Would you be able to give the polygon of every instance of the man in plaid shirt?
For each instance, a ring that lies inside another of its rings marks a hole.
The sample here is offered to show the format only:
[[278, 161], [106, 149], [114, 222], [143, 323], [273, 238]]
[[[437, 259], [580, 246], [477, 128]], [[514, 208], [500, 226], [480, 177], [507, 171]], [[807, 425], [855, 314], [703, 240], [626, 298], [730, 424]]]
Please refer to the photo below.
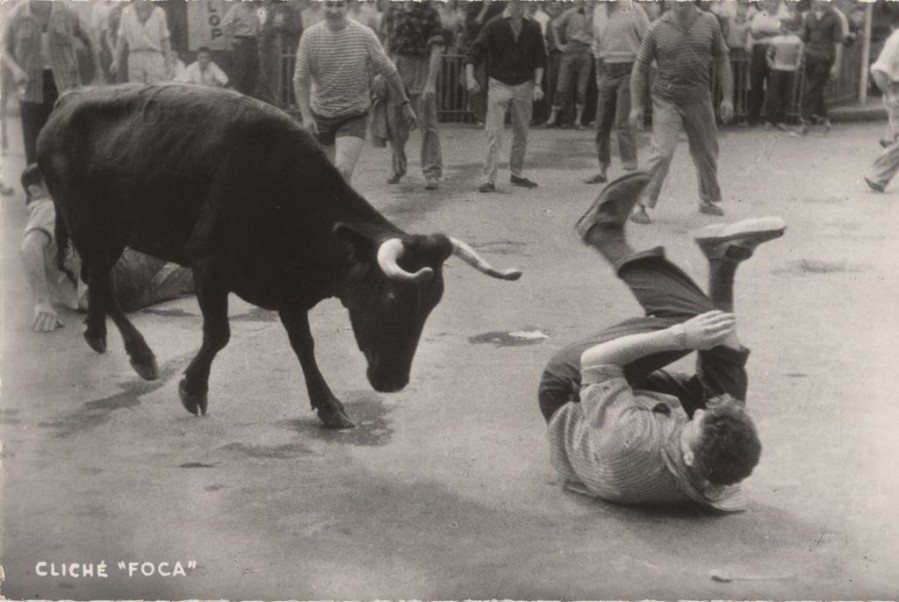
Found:
[[[786, 226], [781, 218], [761, 218], [704, 228], [695, 238], [709, 262], [710, 291], [708, 296], [682, 271], [667, 260], [662, 247], [635, 253], [624, 236], [624, 224], [651, 175], [639, 171], [610, 183], [577, 225], [579, 236], [605, 258], [633, 292], [647, 315], [626, 321], [561, 350], [548, 364], [540, 383], [539, 404], [548, 425], [551, 461], [567, 488], [615, 502], [635, 504], [663, 504], [693, 502], [723, 511], [743, 510], [737, 483], [747, 477], [759, 460], [761, 448], [754, 425], [745, 410], [746, 378], [745, 365], [749, 352], [739, 341], [733, 310], [733, 278], [740, 262], [750, 257], [758, 244], [782, 236]], [[699, 351], [696, 376], [670, 373], [662, 368], [693, 351]]]
[[89, 31], [81, 25], [78, 14], [63, 3], [44, 0], [28, 0], [15, 6], [9, 14], [3, 33], [2, 59], [8, 68], [19, 91], [19, 96], [26, 161], [30, 165], [35, 159], [37, 137], [47, 120], [59, 94], [81, 84], [76, 46], [76, 38], [89, 50], [93, 62], [94, 84], [102, 83], [102, 74], [98, 48], [93, 45]]

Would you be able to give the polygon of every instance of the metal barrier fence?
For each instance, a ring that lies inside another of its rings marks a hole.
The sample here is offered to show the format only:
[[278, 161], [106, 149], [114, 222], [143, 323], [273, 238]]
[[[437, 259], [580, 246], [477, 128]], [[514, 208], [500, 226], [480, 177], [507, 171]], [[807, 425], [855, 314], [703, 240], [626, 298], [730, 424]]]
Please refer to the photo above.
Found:
[[[443, 58], [443, 63], [437, 86], [437, 108], [439, 122], [470, 123], [476, 120], [469, 108], [468, 93], [464, 84], [464, 55], [446, 54]], [[825, 98], [829, 106], [843, 104], [858, 100], [862, 51], [860, 43], [845, 49], [838, 77], [832, 78], [825, 91]], [[748, 114], [748, 101], [750, 77], [750, 60], [747, 54], [731, 56], [734, 85], [735, 123], [745, 122]], [[292, 82], [296, 54], [290, 53], [283, 56], [279, 80], [277, 84], [277, 94], [281, 107], [292, 113], [297, 111]], [[797, 118], [804, 91], [804, 79], [801, 69], [797, 74], [793, 95], [787, 113], [792, 120]], [[721, 98], [720, 88], [713, 72], [712, 83], [714, 98]]]

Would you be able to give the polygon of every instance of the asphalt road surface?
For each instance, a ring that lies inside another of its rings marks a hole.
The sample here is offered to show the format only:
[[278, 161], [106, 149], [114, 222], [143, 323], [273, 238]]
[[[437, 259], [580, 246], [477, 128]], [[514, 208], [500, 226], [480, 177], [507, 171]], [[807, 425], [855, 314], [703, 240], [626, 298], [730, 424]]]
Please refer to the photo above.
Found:
[[[470, 127], [446, 127], [441, 134], [447, 175], [439, 191], [424, 191], [414, 134], [409, 176], [399, 186], [386, 186], [389, 151], [367, 147], [353, 183], [372, 203], [409, 232], [444, 231], [467, 241], [499, 267], [519, 267], [525, 274], [516, 284], [486, 278], [453, 258], [446, 263], [446, 294], [426, 325], [407, 389], [388, 396], [370, 390], [345, 311], [335, 299], [321, 303], [311, 315], [321, 370], [358, 425], [354, 431], [326, 432], [311, 412], [298, 363], [276, 316], [232, 299], [232, 340], [213, 365], [208, 416], [193, 418], [178, 402], [177, 381], [201, 341], [201, 312], [190, 297], [132, 315], [160, 361], [161, 379], [145, 383], [132, 371], [113, 326], [106, 355], [94, 354], [81, 338], [81, 315], [64, 313], [65, 328], [41, 336], [28, 330], [32, 305], [18, 256], [19, 233], [26, 219], [22, 194], [2, 199], [2, 565], [6, 572], [0, 593], [11, 599], [495, 599], [896, 599], [899, 595], [899, 445], [898, 358], [899, 294], [899, 183], [882, 196], [868, 191], [859, 175], [878, 152], [882, 124], [838, 125], [829, 137], [790, 138], [780, 133], [731, 129], [722, 133], [720, 173], [728, 219], [780, 214], [790, 225], [784, 238], [764, 245], [738, 272], [736, 298], [741, 336], [751, 348], [749, 401], [764, 445], [762, 462], [743, 486], [751, 507], [740, 515], [719, 516], [694, 508], [628, 508], [562, 491], [548, 463], [545, 427], [536, 404], [536, 384], [545, 361], [564, 344], [639, 311], [636, 303], [606, 265], [576, 240], [571, 226], [600, 190], [580, 182], [595, 168], [591, 131], [532, 131], [527, 174], [541, 184], [535, 191], [510, 187], [504, 166], [497, 195], [478, 194], [484, 133]], [[682, 143], [652, 225], [628, 227], [635, 246], [665, 245], [672, 259], [704, 286], [706, 265], [688, 232], [716, 220], [697, 213], [694, 170]], [[16, 183], [23, 165], [17, 129], [1, 168], [7, 183]]]

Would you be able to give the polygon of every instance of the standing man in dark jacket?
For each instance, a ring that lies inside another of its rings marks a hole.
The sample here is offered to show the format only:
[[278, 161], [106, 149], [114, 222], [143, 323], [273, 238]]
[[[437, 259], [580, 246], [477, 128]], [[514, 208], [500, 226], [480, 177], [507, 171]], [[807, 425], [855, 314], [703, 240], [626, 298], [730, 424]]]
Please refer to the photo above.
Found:
[[824, 90], [831, 77], [839, 73], [842, 56], [843, 31], [840, 19], [829, 1], [813, 0], [811, 8], [806, 15], [801, 36], [804, 47], [804, 66], [805, 94], [802, 101], [799, 135], [807, 134], [809, 125], [813, 118], [823, 124], [826, 133], [830, 130], [831, 124], [828, 118], [824, 97]]
[[506, 111], [511, 108], [513, 139], [510, 156], [511, 184], [534, 189], [538, 184], [522, 175], [533, 104], [544, 96], [541, 87], [546, 60], [546, 52], [539, 23], [525, 17], [525, 7], [520, 0], [512, 0], [501, 15], [495, 17], [486, 24], [472, 46], [465, 60], [467, 87], [470, 92], [477, 92], [480, 88], [475, 78], [475, 66], [486, 60], [489, 72], [487, 114], [485, 127], [488, 146], [484, 169], [485, 183], [478, 188], [480, 192], [488, 193], [496, 190], [495, 182], [498, 169], [499, 152]]

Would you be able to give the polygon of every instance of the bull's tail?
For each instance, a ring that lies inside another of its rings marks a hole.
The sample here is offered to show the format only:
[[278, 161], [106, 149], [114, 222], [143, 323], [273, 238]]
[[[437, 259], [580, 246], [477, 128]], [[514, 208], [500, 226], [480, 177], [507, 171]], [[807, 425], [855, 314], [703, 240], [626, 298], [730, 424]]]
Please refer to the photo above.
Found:
[[70, 244], [68, 230], [66, 226], [65, 221], [57, 210], [57, 216], [55, 222], [55, 236], [57, 247], [56, 263], [59, 270], [77, 287], [78, 279], [66, 264], [66, 260], [67, 256], [70, 251]]

